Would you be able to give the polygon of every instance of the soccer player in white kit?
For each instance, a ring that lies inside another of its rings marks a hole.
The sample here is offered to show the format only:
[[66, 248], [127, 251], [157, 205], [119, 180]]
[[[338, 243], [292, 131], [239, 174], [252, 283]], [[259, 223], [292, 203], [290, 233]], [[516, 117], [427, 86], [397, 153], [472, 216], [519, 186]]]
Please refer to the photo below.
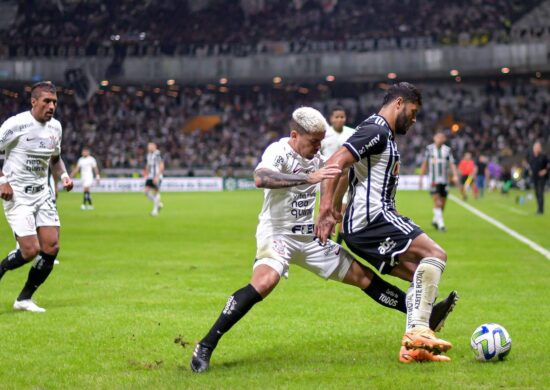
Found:
[[160, 152], [155, 143], [149, 142], [147, 146], [147, 160], [145, 170], [145, 175], [146, 179], [144, 192], [148, 198], [152, 201], [154, 206], [150, 216], [157, 216], [159, 212], [163, 207], [163, 203], [161, 201], [160, 188], [163, 176], [164, 168], [164, 163]]
[[83, 202], [81, 206], [81, 210], [93, 210], [91, 194], [91, 190], [94, 180], [94, 173], [96, 180], [100, 181], [100, 175], [96, 160], [93, 156], [90, 155], [90, 151], [86, 146], [82, 151], [82, 155], [79, 159], [76, 166], [71, 173], [72, 178], [80, 170], [83, 187]]
[[[321, 153], [327, 161], [336, 151], [340, 149], [350, 136], [355, 133], [355, 129], [352, 128], [345, 125], [347, 118], [345, 109], [340, 106], [336, 106], [331, 109], [331, 114], [329, 118], [330, 126], [327, 130], [325, 137], [322, 142], [321, 147]], [[336, 228], [336, 242], [340, 245], [342, 241], [341, 226], [339, 223]], [[348, 193], [346, 192], [342, 200], [342, 214], [345, 210], [348, 202]], [[346, 181], [344, 174], [341, 180]]]
[[[264, 189], [264, 201], [256, 233], [257, 249], [251, 282], [230, 296], [221, 314], [208, 333], [195, 347], [190, 368], [195, 372], [203, 372], [209, 368], [211, 355], [221, 337], [257, 303], [263, 300], [277, 285], [281, 276], [288, 277], [289, 265], [296, 264], [325, 279], [330, 279], [359, 287], [379, 304], [406, 313], [406, 296], [404, 292], [384, 281], [369, 269], [358, 262], [341, 246], [329, 239], [323, 246], [314, 235], [313, 215], [318, 184], [322, 180], [339, 176], [341, 171], [330, 165], [324, 166], [319, 150], [328, 125], [321, 113], [311, 107], [301, 107], [293, 112], [290, 127], [290, 136], [271, 144], [265, 151], [255, 171], [256, 186]], [[439, 318], [434, 320], [439, 324], [445, 313], [439, 311]]]
[[34, 293], [50, 274], [59, 249], [59, 231], [60, 223], [54, 200], [48, 188], [48, 168], [51, 162], [54, 174], [60, 178], [64, 188], [68, 191], [72, 190], [73, 183], [60, 156], [62, 129], [61, 124], [53, 117], [57, 104], [56, 86], [49, 82], [41, 82], [34, 85], [31, 90], [31, 110], [11, 117], [4, 122], [0, 128], [0, 149], [6, 150], [6, 159], [0, 177], [0, 196], [4, 201], [4, 209], [7, 221], [15, 234], [20, 248], [10, 254], [0, 262], [0, 278], [8, 271], [18, 268], [35, 259], [23, 289], [13, 305], [13, 309], [44, 313], [44, 308], [37, 306], [31, 298]]

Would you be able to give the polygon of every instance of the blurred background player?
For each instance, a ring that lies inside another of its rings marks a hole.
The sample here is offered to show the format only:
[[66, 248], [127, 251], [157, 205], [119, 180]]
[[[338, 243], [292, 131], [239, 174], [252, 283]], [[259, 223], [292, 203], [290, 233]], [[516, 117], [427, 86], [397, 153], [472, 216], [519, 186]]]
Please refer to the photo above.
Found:
[[145, 186], [145, 194], [154, 204], [151, 214], [153, 216], [157, 216], [163, 205], [161, 201], [160, 188], [164, 170], [164, 163], [160, 152], [155, 143], [149, 142], [147, 146], [147, 160], [145, 170], [145, 175], [146, 179]]
[[[327, 130], [321, 145], [321, 153], [326, 160], [340, 148], [355, 131], [356, 130], [345, 125], [347, 118], [345, 109], [341, 106], [336, 106], [332, 108], [330, 118], [329, 117], [330, 126]], [[341, 230], [341, 226], [339, 223], [336, 228], [336, 242], [340, 244], [342, 241]], [[342, 201], [342, 212], [344, 212], [348, 201], [347, 191]], [[342, 180], [347, 181], [346, 174], [342, 175]]]
[[476, 178], [475, 182], [476, 184], [475, 193], [476, 197], [484, 197], [484, 192], [486, 185], [487, 179], [489, 176], [488, 163], [488, 159], [486, 155], [481, 154], [476, 162]]
[[461, 161], [459, 162], [458, 169], [460, 173], [460, 190], [463, 200], [467, 200], [467, 192], [473, 184], [475, 187], [474, 179], [476, 172], [476, 168], [475, 163], [470, 152], [466, 152], [463, 157]]
[[13, 309], [34, 312], [45, 312], [44, 308], [39, 307], [31, 298], [40, 285], [45, 282], [52, 270], [59, 248], [59, 231], [60, 223], [53, 197], [48, 185], [48, 170], [51, 165], [54, 174], [61, 179], [65, 189], [71, 191], [73, 183], [66, 171], [64, 162], [60, 157], [62, 129], [61, 124], [53, 117], [57, 104], [57, 95], [55, 86], [48, 82], [40, 82], [31, 87], [31, 110], [11, 117], [4, 122], [0, 129], [0, 149], [6, 151], [6, 156], [0, 179], [0, 196], [4, 201], [4, 210], [6, 218], [19, 243], [19, 249], [9, 254], [0, 262], [0, 278], [8, 271], [16, 269], [36, 258], [29, 272], [27, 281], [13, 305]]
[[537, 214], [542, 215], [544, 212], [544, 192], [550, 166], [550, 162], [547, 156], [543, 152], [541, 143], [537, 141], [533, 144], [532, 151], [528, 158], [529, 167], [530, 167], [533, 184], [537, 202]]
[[449, 178], [452, 173], [452, 182], [458, 186], [458, 178], [456, 164], [450, 147], [445, 145], [446, 137], [442, 131], [437, 131], [433, 138], [434, 142], [426, 147], [423, 161], [421, 165], [419, 180], [419, 188], [423, 189], [423, 182], [424, 176], [428, 171], [429, 181], [429, 190], [433, 200], [433, 214], [432, 225], [437, 229], [441, 231], [445, 231], [445, 226], [443, 218], [443, 213], [445, 206], [448, 193]]
[[73, 177], [80, 171], [83, 188], [83, 202], [81, 206], [81, 210], [93, 210], [91, 194], [91, 188], [93, 184], [95, 173], [95, 179], [99, 181], [100, 179], [100, 175], [96, 159], [91, 155], [89, 150], [86, 146], [82, 151], [82, 155], [79, 159], [76, 166], [70, 175]]

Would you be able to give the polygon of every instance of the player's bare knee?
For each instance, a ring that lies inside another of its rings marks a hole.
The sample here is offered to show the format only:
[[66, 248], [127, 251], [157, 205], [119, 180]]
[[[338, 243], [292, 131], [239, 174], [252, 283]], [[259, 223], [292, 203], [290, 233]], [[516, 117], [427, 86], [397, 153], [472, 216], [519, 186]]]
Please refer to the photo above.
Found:
[[31, 244], [21, 245], [20, 248], [22, 256], [25, 260], [30, 261], [36, 257], [40, 251], [40, 247], [38, 243], [33, 243]]
[[49, 254], [50, 255], [57, 255], [57, 254], [59, 251], [59, 243], [57, 240], [52, 242], [43, 244], [41, 250], [45, 253]]
[[436, 245], [436, 246], [430, 249], [430, 254], [427, 256], [425, 257], [434, 257], [441, 260], [441, 261], [446, 262], [447, 260], [447, 253], [440, 247]]

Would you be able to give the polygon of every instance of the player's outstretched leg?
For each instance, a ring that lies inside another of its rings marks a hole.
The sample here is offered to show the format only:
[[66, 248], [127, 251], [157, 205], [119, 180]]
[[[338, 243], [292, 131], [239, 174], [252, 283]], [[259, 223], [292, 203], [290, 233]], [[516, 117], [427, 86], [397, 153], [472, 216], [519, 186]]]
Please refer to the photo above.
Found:
[[429, 322], [432, 309], [432, 305], [437, 295], [438, 286], [441, 275], [445, 267], [445, 261], [434, 257], [426, 257], [421, 260], [413, 278], [413, 284], [407, 295], [407, 329], [402, 339], [402, 345], [408, 349], [425, 349], [429, 351], [438, 353], [447, 351], [452, 348], [452, 344], [435, 336], [434, 331], [429, 328]]
[[439, 332], [444, 325], [446, 319], [451, 312], [454, 308], [457, 302], [459, 297], [457, 291], [452, 291], [448, 297], [434, 305], [432, 311], [429, 322], [429, 327], [435, 332]]
[[192, 358], [190, 365], [192, 371], [199, 373], [205, 371], [209, 368], [210, 360], [212, 354], [222, 336], [250, 310], [254, 305], [262, 300], [262, 296], [258, 292], [250, 283], [248, 285], [237, 291], [229, 298], [221, 314], [208, 333], [196, 346]]
[[24, 259], [20, 249], [15, 250], [10, 252], [6, 258], [4, 258], [0, 264], [0, 280], [7, 271], [16, 269], [26, 264], [29, 260]]

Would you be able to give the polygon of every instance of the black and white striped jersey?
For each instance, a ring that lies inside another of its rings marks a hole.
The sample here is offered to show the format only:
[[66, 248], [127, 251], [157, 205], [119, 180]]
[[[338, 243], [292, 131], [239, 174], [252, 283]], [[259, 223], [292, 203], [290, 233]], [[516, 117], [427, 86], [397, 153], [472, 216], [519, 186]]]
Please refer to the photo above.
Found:
[[396, 218], [394, 213], [388, 213], [395, 209], [395, 195], [398, 183], [400, 162], [400, 157], [393, 134], [386, 120], [381, 116], [374, 114], [364, 121], [357, 127], [357, 131], [343, 145], [352, 153], [356, 161], [350, 169], [349, 178], [349, 189], [351, 202], [349, 203], [343, 219], [344, 231], [347, 234], [355, 233], [365, 228], [382, 212], [389, 221]]
[[450, 146], [442, 145], [438, 148], [434, 142], [426, 147], [424, 155], [424, 160], [427, 161], [429, 179], [432, 184], [449, 184], [449, 174], [450, 164], [454, 164], [455, 162]]
[[160, 170], [160, 166], [163, 160], [162, 159], [161, 154], [159, 150], [155, 150], [154, 152], [151, 152], [147, 154], [147, 179], [151, 179], [155, 178], [158, 174]]

